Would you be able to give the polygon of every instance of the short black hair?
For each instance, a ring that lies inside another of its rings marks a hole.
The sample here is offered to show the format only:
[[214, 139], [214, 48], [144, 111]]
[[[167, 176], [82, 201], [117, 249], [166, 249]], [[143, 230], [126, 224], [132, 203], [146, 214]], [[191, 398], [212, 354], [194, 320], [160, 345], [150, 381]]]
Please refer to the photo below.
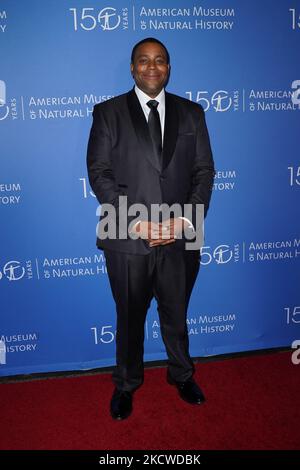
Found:
[[134, 62], [135, 55], [137, 48], [141, 45], [145, 43], [149, 43], [150, 42], [158, 44], [165, 50], [167, 61], [168, 65], [170, 62], [170, 56], [168, 51], [166, 47], [162, 42], [155, 38], [151, 37], [147, 38], [146, 38], [140, 41], [133, 47], [131, 55], [131, 64], [135, 63]]

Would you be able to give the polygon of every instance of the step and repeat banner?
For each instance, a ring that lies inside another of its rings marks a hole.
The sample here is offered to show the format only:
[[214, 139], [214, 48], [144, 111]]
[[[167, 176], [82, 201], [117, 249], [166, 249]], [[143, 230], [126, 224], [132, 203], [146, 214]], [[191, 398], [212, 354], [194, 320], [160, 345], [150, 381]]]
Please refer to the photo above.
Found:
[[[188, 323], [191, 355], [196, 357], [295, 345], [300, 337], [300, 175], [299, 131], [300, 127], [300, 72], [299, 67], [300, 1], [278, 0], [159, 1], [149, 0], [47, 0], [0, 0], [0, 227], [0, 376], [67, 370], [80, 370], [114, 365], [115, 354], [115, 310], [108, 280], [103, 252], [96, 248], [97, 201], [89, 186], [86, 167], [86, 150], [94, 105], [131, 89], [133, 84], [129, 66], [132, 46], [140, 39], [152, 36], [164, 42], [170, 53], [172, 70], [167, 90], [201, 104], [205, 110], [216, 167], [216, 173], [211, 204], [206, 220], [200, 272], [189, 306]], [[145, 323], [145, 362], [166, 359], [154, 300]]]

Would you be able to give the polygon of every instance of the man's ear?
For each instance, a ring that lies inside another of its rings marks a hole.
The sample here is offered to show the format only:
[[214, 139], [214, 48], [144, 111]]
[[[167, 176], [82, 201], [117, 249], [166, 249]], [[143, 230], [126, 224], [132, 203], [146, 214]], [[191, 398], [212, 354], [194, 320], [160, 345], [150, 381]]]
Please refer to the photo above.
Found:
[[132, 77], [133, 75], [133, 69], [134, 67], [132, 63], [130, 65], [130, 70]]

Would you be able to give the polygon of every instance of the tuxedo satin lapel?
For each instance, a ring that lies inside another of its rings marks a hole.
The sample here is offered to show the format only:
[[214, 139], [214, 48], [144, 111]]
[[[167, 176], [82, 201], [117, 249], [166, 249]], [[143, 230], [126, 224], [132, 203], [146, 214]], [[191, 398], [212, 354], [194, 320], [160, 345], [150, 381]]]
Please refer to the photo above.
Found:
[[141, 147], [142, 154], [146, 156], [150, 163], [160, 172], [160, 168], [153, 157], [153, 148], [152, 141], [150, 135], [148, 125], [145, 116], [138, 99], [134, 89], [127, 93], [127, 102], [131, 118], [138, 140]]
[[165, 124], [163, 144], [163, 169], [165, 169], [169, 164], [173, 156], [177, 140], [178, 134], [178, 115], [175, 103], [171, 96], [166, 92], [165, 97]]

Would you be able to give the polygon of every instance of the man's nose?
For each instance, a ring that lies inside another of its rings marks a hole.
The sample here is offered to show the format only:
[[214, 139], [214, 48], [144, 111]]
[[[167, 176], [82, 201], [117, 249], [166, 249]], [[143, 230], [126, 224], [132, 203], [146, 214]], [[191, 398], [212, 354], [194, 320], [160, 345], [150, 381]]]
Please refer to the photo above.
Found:
[[148, 66], [153, 69], [154, 68], [156, 68], [156, 63], [153, 59], [153, 61], [149, 61]]

